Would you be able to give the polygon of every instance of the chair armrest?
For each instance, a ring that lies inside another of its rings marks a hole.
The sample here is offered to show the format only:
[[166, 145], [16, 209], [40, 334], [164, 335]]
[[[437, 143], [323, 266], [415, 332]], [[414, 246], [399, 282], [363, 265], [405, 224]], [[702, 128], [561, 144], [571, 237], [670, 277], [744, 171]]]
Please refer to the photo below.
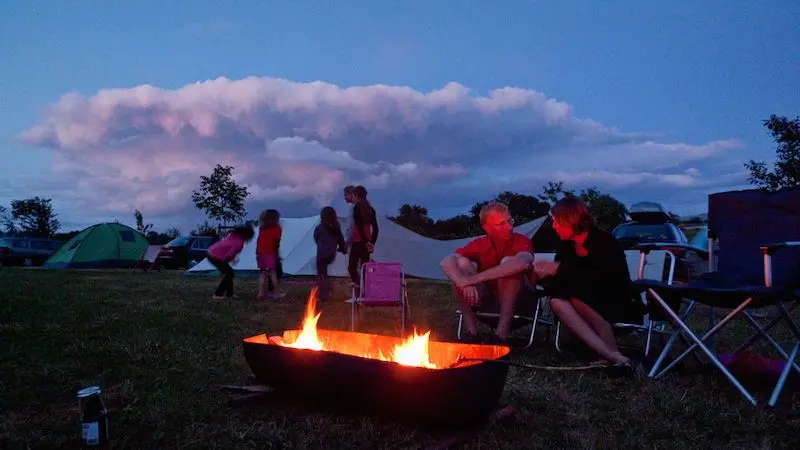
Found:
[[648, 253], [654, 250], [662, 250], [668, 248], [678, 248], [692, 252], [702, 258], [707, 260], [709, 256], [708, 250], [703, 249], [687, 244], [663, 242], [665, 243], [649, 243], [637, 244], [634, 248], [638, 249], [641, 252]]
[[786, 242], [773, 243], [760, 246], [760, 251], [761, 249], [762, 254], [768, 255], [772, 255], [777, 251], [781, 249], [792, 247], [800, 247], [800, 241], [788, 241]]

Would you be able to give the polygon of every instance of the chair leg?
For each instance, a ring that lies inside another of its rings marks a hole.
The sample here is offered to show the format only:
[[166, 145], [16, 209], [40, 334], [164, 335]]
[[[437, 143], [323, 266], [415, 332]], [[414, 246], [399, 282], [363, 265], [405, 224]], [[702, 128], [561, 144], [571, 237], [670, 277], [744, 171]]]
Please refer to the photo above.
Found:
[[[767, 327], [762, 327], [755, 319], [752, 315], [747, 312], [743, 312], [745, 317], [757, 331], [753, 338], [749, 339], [747, 343], [747, 346], [743, 345], [736, 349], [733, 353], [734, 355], [756, 341], [758, 337], [762, 337], [768, 341], [781, 355], [784, 358], [790, 361], [795, 361], [789, 358], [789, 356], [786, 352], [767, 332], [770, 327], [775, 325], [774, 323]], [[800, 366], [793, 362], [792, 365], [800, 375]], [[779, 319], [783, 319], [782, 315]]]
[[354, 332], [356, 328], [357, 302], [355, 287], [353, 287], [351, 297], [351, 319], [350, 332]]
[[[709, 330], [713, 329], [716, 324], [716, 308], [711, 307], [708, 318], [708, 324]], [[708, 347], [713, 351], [716, 352], [716, 340], [712, 333], [709, 337], [709, 343]]]
[[[752, 302], [752, 298], [748, 298], [715, 325], [700, 338], [700, 341], [704, 342], [711, 338], [721, 329], [741, 312], [746, 308], [746, 306]], [[693, 336], [694, 343], [690, 345], [687, 349], [670, 363], [657, 377], [663, 376], [663, 374], [673, 367], [696, 348], [699, 343]]]
[[784, 386], [790, 370], [793, 366], [796, 367], [794, 362], [797, 356], [798, 350], [800, 347], [800, 341], [796, 342], [790, 355], [782, 371], [771, 396], [768, 403], [770, 407], [774, 407]]
[[789, 327], [795, 336], [795, 344], [785, 364], [778, 381], [768, 403], [770, 407], [774, 406], [785, 384], [789, 372], [792, 367], [796, 367], [795, 361], [799, 350], [800, 350], [800, 329], [797, 324], [793, 321], [789, 312], [783, 304], [778, 304], [778, 308], [782, 318], [786, 320]]
[[[783, 319], [783, 315], [781, 309], [786, 307], [781, 304], [776, 305], [776, 307], [778, 314], [764, 327], [762, 331], [767, 332], [776, 325]], [[761, 337], [766, 335], [758, 331], [731, 353], [735, 354], [753, 344]], [[761, 329], [760, 325], [748, 314], [747, 316], [751, 319], [750, 321], [757, 329]], [[786, 312], [792, 312], [798, 306], [798, 302], [792, 302], [792, 306]], [[783, 354], [784, 358], [788, 355]]]
[[[712, 362], [740, 392], [752, 405], [756, 406], [757, 402], [754, 398], [728, 370], [702, 341], [680, 318], [656, 292], [652, 289], [647, 289], [650, 293], [679, 327], [692, 338], [692, 339], [711, 360]], [[728, 316], [717, 325], [720, 325], [727, 322]], [[715, 329], [708, 332], [710, 333], [716, 331]], [[729, 316], [733, 316], [732, 312]], [[749, 303], [749, 299], [748, 301], [744, 303]]]
[[[688, 341], [681, 333], [679, 329], [675, 329], [670, 336], [666, 343], [664, 343], [664, 338], [661, 334], [661, 345], [662, 349], [656, 361], [651, 368], [648, 374], [648, 377], [655, 378], [655, 374], [660, 366], [668, 355], [676, 340], [680, 337], [685, 341]], [[693, 301], [689, 303], [680, 317], [680, 321], [685, 321], [693, 312], [696, 306], [696, 302]]]
[[557, 319], [553, 319], [557, 321], [555, 335], [554, 345], [557, 351], [561, 354], [562, 350], [560, 347], [560, 339], [561, 325], [561, 321]]
[[401, 306], [402, 311], [401, 326], [401, 337], [404, 338], [406, 337], [406, 303], [404, 300]]
[[459, 314], [459, 318], [457, 332], [457, 339], [460, 340], [461, 340], [462, 329], [463, 321], [463, 312], [460, 312]]
[[538, 299], [533, 319], [532, 328], [527, 345], [523, 348], [526, 349], [530, 348], [534, 341], [536, 328], [537, 326], [541, 307], [541, 303]]

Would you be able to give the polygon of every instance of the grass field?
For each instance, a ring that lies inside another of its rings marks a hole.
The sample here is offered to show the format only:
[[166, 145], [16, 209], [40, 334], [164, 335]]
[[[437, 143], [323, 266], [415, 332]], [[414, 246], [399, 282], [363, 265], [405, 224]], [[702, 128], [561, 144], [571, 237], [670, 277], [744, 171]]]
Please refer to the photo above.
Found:
[[[252, 375], [240, 351], [242, 337], [299, 326], [310, 286], [286, 286], [289, 296], [279, 302], [254, 302], [255, 280], [236, 280], [239, 299], [223, 303], [209, 300], [218, 278], [185, 277], [175, 273], [111, 272], [59, 272], [3, 268], [0, 272], [0, 449], [73, 448], [78, 434], [75, 392], [82, 386], [100, 384], [111, 413], [111, 432], [115, 448], [145, 449], [156, 448], [424, 448], [436, 442], [438, 436], [375, 418], [336, 414], [292, 406], [259, 403], [231, 406], [217, 384], [253, 384]], [[786, 392], [775, 410], [752, 408], [722, 377], [691, 362], [683, 370], [658, 381], [647, 380], [639, 385], [626, 378], [610, 378], [605, 372], [550, 372], [511, 368], [502, 401], [516, 407], [515, 416], [486, 428], [466, 444], [466, 448], [792, 448], [800, 447], [799, 401], [796, 392]], [[436, 340], [454, 339], [456, 319], [450, 293], [445, 285], [412, 281], [409, 288], [417, 329], [431, 329]], [[514, 355], [534, 363], [566, 365], [580, 362], [577, 356], [556, 353], [549, 341], [540, 340], [527, 355]], [[321, 305], [320, 328], [347, 329], [349, 305], [337, 301]], [[394, 316], [386, 312], [367, 314], [365, 332], [394, 333]], [[765, 400], [771, 389], [766, 383], [755, 391]], [[337, 287], [340, 300], [347, 295], [343, 284]]]

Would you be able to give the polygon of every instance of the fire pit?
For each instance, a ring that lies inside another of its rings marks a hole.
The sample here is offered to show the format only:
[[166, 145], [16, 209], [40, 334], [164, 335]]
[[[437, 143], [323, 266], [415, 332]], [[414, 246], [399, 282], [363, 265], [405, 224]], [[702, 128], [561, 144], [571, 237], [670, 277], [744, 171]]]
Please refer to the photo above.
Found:
[[406, 338], [342, 331], [317, 329], [316, 324], [321, 314], [315, 314], [315, 290], [311, 291], [302, 330], [285, 330], [279, 335], [260, 334], [243, 339], [244, 356], [258, 381], [284, 393], [323, 404], [342, 405], [422, 425], [439, 426], [461, 426], [484, 419], [495, 409], [506, 382], [509, 365], [492, 360], [508, 360], [510, 349], [504, 346], [476, 345], [428, 341], [430, 332]]

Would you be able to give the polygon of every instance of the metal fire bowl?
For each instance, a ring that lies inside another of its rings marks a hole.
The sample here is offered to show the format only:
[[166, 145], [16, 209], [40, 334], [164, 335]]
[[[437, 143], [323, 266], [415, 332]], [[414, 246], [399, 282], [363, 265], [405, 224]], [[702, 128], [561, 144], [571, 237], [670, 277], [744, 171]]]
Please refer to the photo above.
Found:
[[330, 330], [318, 330], [318, 338], [332, 351], [315, 351], [281, 346], [278, 342], [293, 342], [300, 330], [287, 330], [280, 336], [255, 335], [243, 339], [244, 357], [258, 381], [299, 400], [322, 404], [344, 406], [351, 410], [358, 410], [424, 426], [462, 426], [485, 419], [496, 407], [507, 380], [508, 364], [484, 362], [466, 362], [448, 369], [459, 357], [498, 360], [508, 360], [510, 349], [505, 346], [478, 345], [438, 342], [429, 342], [430, 361], [440, 368], [434, 369], [408, 366], [354, 355], [375, 354], [392, 355], [394, 346], [403, 342], [399, 337]]

